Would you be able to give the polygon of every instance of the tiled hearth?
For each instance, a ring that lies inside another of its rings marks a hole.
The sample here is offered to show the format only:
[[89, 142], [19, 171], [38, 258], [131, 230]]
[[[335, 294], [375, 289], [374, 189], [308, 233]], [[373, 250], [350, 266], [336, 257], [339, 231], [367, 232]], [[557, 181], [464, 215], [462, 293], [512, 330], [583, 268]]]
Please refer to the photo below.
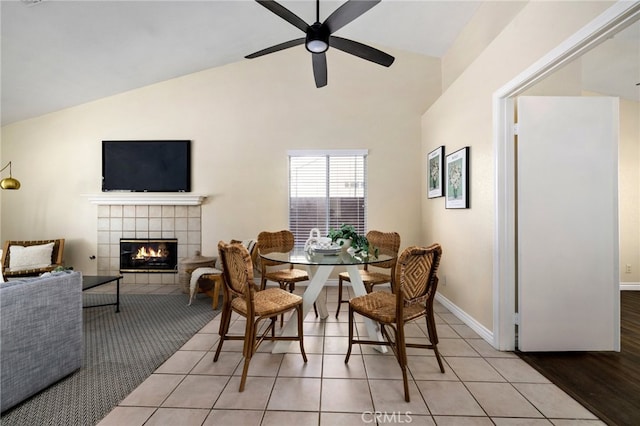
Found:
[[[126, 205], [110, 204], [98, 206], [98, 252], [97, 259], [98, 275], [115, 275], [120, 274], [120, 238], [178, 238], [178, 259], [193, 256], [195, 252], [201, 250], [201, 205]], [[176, 273], [122, 273], [126, 284], [161, 284], [174, 285], [178, 284], [178, 275], [176, 269]]]

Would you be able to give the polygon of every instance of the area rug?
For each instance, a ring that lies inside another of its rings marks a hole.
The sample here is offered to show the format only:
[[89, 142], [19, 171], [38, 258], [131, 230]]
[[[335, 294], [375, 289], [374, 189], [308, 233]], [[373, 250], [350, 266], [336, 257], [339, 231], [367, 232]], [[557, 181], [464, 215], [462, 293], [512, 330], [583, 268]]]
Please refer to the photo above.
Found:
[[[83, 365], [81, 369], [2, 414], [0, 422], [3, 426], [46, 425], [95, 425], [196, 333], [220, 312], [212, 310], [211, 299], [201, 295], [188, 307], [188, 295], [121, 295], [120, 312], [116, 314], [114, 306], [83, 309], [84, 353]], [[113, 302], [115, 295], [93, 294], [88, 293], [83, 296], [85, 305]]]

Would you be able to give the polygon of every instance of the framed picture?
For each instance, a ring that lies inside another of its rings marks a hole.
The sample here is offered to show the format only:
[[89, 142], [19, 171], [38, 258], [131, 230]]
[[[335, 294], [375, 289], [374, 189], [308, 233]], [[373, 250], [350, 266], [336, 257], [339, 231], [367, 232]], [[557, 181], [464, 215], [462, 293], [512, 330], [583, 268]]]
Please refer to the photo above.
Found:
[[446, 188], [445, 207], [453, 209], [456, 208], [469, 208], [469, 147], [465, 147], [446, 156], [446, 174], [445, 181]]
[[444, 178], [444, 169], [443, 165], [444, 157], [444, 146], [440, 146], [428, 154], [427, 161], [427, 192], [428, 198], [434, 198], [444, 196], [443, 184]]

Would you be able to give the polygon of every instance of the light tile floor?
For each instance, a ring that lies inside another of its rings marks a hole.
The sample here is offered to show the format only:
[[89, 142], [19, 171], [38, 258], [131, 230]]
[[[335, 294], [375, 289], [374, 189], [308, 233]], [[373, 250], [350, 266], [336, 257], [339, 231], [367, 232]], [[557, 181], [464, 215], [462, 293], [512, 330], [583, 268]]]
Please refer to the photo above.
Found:
[[[392, 353], [382, 354], [370, 346], [354, 347], [349, 363], [343, 362], [347, 347], [348, 323], [347, 307], [343, 304], [339, 319], [335, 318], [337, 287], [327, 287], [327, 298], [330, 315], [326, 320], [317, 320], [312, 311], [305, 319], [305, 348], [309, 361], [304, 363], [294, 342], [290, 354], [270, 354], [273, 343], [265, 342], [252, 360], [244, 393], [238, 392], [243, 360], [241, 341], [225, 341], [219, 360], [213, 364], [213, 356], [218, 343], [219, 316], [202, 329], [105, 417], [98, 426], [213, 425], [320, 425], [374, 425], [410, 423], [414, 425], [605, 425], [600, 420], [511, 352], [498, 352], [439, 303], [435, 307], [440, 350], [445, 360], [445, 374], [440, 373], [432, 351], [410, 348], [409, 359], [411, 403], [404, 402], [401, 371]], [[132, 285], [122, 287], [122, 293], [168, 293], [181, 292], [177, 287]], [[407, 334], [413, 339], [426, 339], [424, 324], [408, 325]], [[243, 319], [234, 316], [231, 330], [244, 331]], [[97, 291], [111, 291], [108, 285]], [[357, 331], [365, 330], [360, 323]]]

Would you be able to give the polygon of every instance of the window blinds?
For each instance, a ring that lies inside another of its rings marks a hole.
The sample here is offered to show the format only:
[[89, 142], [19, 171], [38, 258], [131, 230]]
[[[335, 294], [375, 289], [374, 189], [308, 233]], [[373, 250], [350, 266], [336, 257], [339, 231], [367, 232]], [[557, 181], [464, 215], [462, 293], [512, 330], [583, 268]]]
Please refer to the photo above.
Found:
[[303, 246], [312, 228], [319, 228], [322, 235], [326, 235], [330, 228], [336, 228], [345, 223], [355, 226], [359, 233], [364, 234], [366, 230], [366, 151], [358, 152], [321, 152], [315, 151], [311, 153], [295, 153], [289, 155], [289, 228], [294, 234], [297, 246]]

